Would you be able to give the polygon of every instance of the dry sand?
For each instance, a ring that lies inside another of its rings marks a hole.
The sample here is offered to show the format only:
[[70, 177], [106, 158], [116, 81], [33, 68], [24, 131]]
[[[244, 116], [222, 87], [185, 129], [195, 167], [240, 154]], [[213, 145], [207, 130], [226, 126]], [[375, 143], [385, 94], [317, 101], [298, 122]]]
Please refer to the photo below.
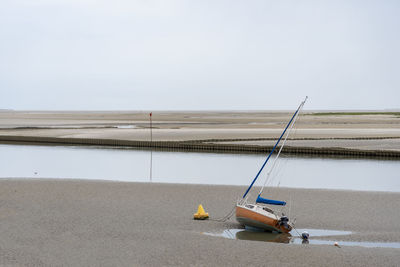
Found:
[[[225, 186], [190, 185], [110, 182], [100, 181], [5, 179], [0, 181], [0, 265], [103, 266], [315, 266], [398, 266], [400, 259], [400, 249], [389, 248], [337, 247], [330, 245], [298, 245], [228, 239], [204, 235], [203, 232], [220, 232], [225, 229], [240, 227], [233, 219], [225, 223], [210, 221], [193, 221], [192, 216], [200, 202], [214, 219], [227, 214], [237, 199], [244, 191], [245, 187]], [[400, 194], [395, 193], [294, 189], [279, 189], [278, 195], [291, 195], [296, 200], [291, 213], [297, 217], [297, 227], [353, 231], [351, 235], [334, 237], [335, 240], [374, 241], [379, 242], [400, 242], [400, 216], [398, 209]]]
[[[0, 135], [15, 136], [34, 136], [49, 137], [107, 139], [150, 141], [149, 112], [55, 112], [1, 111], [0, 116]], [[153, 141], [180, 141], [218, 139], [226, 140], [238, 144], [235, 140], [240, 139], [248, 139], [246, 144], [255, 145], [264, 145], [266, 144], [250, 139], [263, 138], [277, 138], [291, 116], [291, 112], [274, 112], [270, 111], [256, 112], [183, 112], [159, 112], [153, 112]], [[400, 151], [400, 117], [395, 115], [332, 115], [316, 116], [309, 112], [305, 112], [305, 115], [300, 117], [296, 125], [296, 133], [290, 137], [295, 139], [290, 145], [295, 146], [347, 148], [363, 150]], [[305, 138], [310, 139], [306, 143], [301, 140]], [[362, 142], [355, 140], [362, 138]]]

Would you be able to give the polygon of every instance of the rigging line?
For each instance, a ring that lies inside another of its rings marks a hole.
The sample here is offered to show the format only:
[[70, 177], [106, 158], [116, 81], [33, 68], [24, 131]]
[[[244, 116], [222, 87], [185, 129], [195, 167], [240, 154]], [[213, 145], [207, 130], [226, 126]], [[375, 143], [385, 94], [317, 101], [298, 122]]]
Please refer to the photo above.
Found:
[[[279, 181], [277, 187], [279, 187], [283, 176], [282, 169], [284, 169], [279, 167], [283, 164], [280, 161], [277, 166], [278, 166], [275, 170], [275, 172], [271, 179], [269, 181], [267, 185], [265, 186], [272, 187], [275, 181], [276, 180], [278, 180]], [[262, 189], [265, 190], [265, 189], [266, 188]], [[263, 192], [262, 190], [261, 194]]]
[[[287, 139], [288, 139], [289, 135], [295, 136], [297, 134], [298, 124], [300, 121], [302, 117], [300, 114], [302, 110], [303, 106], [299, 111], [290, 128], [285, 138], [277, 156], [275, 159], [273, 164], [268, 174], [268, 184], [265, 180], [264, 186], [265, 188], [265, 185], [271, 186], [278, 176], [278, 175], [282, 175], [282, 173], [276, 172], [271, 179], [269, 177], [275, 167], [275, 170], [281, 165], [281, 161], [282, 157], [280, 158], [279, 157], [281, 153], [282, 155], [284, 154], [282, 153], [281, 152], [283, 147], [284, 147]], [[263, 191], [263, 187], [260, 191], [260, 195]], [[288, 140], [291, 140], [292, 140], [296, 138], [292, 138]], [[279, 163], [275, 166], [276, 162]], [[278, 158], [281, 159], [279, 161]], [[284, 162], [287, 163], [287, 161]]]
[[[273, 175], [272, 174], [270, 179], [269, 179], [267, 183], [265, 183], [264, 188], [262, 192], [267, 191], [269, 195], [272, 190], [273, 184], [275, 180], [279, 180], [280, 181], [283, 176], [283, 172], [285, 169], [284, 165], [285, 166], [286, 166], [288, 162], [288, 160], [286, 157], [284, 160], [281, 156], [280, 159], [277, 163], [275, 167]], [[283, 154], [284, 153], [280, 154], [283, 155]]]
[[272, 150], [265, 161], [254, 179], [244, 194], [242, 198], [244, 199], [255, 182], [264, 168], [265, 166], [272, 154], [274, 152], [280, 141], [284, 135], [287, 129], [290, 125], [294, 118], [298, 113], [300, 109], [304, 104], [308, 97], [305, 98], [305, 99], [300, 105], [296, 111], [287, 125], [283, 132], [274, 146]]
[[[279, 167], [282, 165], [282, 157], [279, 157], [281, 154], [284, 155], [281, 152], [285, 144], [286, 140], [287, 139], [285, 139], [277, 156], [274, 160], [274, 162], [268, 174], [268, 183], [266, 180], [262, 189], [261, 187], [260, 194], [263, 192], [265, 186], [272, 186], [274, 182], [278, 177], [278, 176], [282, 176], [282, 169], [284, 168]], [[292, 127], [289, 131], [286, 137], [287, 138], [291, 133], [293, 126], [295, 122], [293, 122]], [[283, 163], [286, 164], [287, 162], [287, 158]], [[276, 172], [272, 175], [271, 175], [274, 170]], [[278, 181], [280, 179], [279, 177]]]
[[293, 119], [289, 125], [291, 125], [288, 127], [290, 127], [283, 141], [282, 145], [281, 145], [277, 155], [274, 160], [269, 172], [267, 174], [267, 178], [264, 183], [264, 184], [259, 193], [259, 195], [261, 195], [265, 186], [267, 182], [270, 178], [270, 174], [271, 174], [274, 168], [282, 150], [285, 144], [290, 133], [293, 128], [298, 117], [301, 109], [303, 106], [305, 102], [304, 100], [300, 106], [298, 110], [299, 112], [296, 112], [294, 119], [292, 118]]
[[[294, 127], [292, 137], [293, 142], [296, 143], [297, 137], [298, 139], [300, 135], [300, 140], [301, 138], [301, 134], [299, 124], [300, 126], [303, 122], [305, 118], [305, 116], [299, 116], [299, 117], [295, 126]], [[295, 214], [295, 210], [294, 205], [296, 196], [295, 191], [293, 191], [291, 190], [289, 194], [290, 198], [289, 213], [289, 218], [291, 218], [292, 212], [291, 213], [292, 209], [294, 214]]]
[[[287, 139], [291, 133], [297, 120], [301, 111], [301, 108], [298, 113], [294, 119], [289, 129], [289, 130], [286, 135], [285, 139], [284, 139], [282, 144], [276, 157], [274, 160], [273, 164], [268, 174], [268, 178], [269, 177], [275, 167], [277, 162], [279, 163], [279, 161], [278, 160], [283, 148], [284, 147], [287, 140]], [[262, 190], [261, 189], [260, 194], [262, 193], [263, 187]], [[272, 184], [272, 181], [271, 182]]]
[[299, 236], [299, 237], [303, 237], [301, 235], [295, 227], [296, 226], [292, 226], [292, 228], [296, 231]]
[[292, 135], [291, 133], [292, 138], [289, 139], [292, 140], [293, 144], [296, 144], [298, 140], [297, 138], [298, 138], [300, 134], [299, 133], [299, 125], [301, 122], [303, 118], [303, 116], [299, 116], [299, 119], [298, 117], [297, 122], [292, 131]]
[[[279, 151], [277, 156], [276, 156], [272, 165], [268, 173], [267, 172], [267, 177], [263, 185], [260, 190], [259, 195], [261, 195], [266, 185], [271, 186], [280, 173], [279, 171], [282, 170], [278, 167], [281, 165], [282, 161], [278, 159], [284, 146], [285, 142], [284, 142], [281, 147]], [[274, 175], [271, 175], [273, 171], [275, 171]], [[286, 141], [286, 140], [287, 139], [283, 140]]]

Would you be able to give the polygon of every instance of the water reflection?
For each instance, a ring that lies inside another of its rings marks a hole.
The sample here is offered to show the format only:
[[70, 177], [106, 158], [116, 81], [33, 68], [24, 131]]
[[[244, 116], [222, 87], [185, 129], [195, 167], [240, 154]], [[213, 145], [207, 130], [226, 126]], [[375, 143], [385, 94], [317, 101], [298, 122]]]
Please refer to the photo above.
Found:
[[153, 157], [153, 152], [151, 149], [150, 154], [150, 175], [149, 173], [150, 182], [152, 182], [152, 171]]
[[[248, 185], [265, 159], [265, 155], [257, 154], [220, 154], [177, 152], [167, 152], [118, 148], [67, 146], [0, 145], [0, 155], [6, 155], [6, 160], [0, 161], [0, 177], [68, 178], [146, 182], [150, 181], [160, 183], [211, 184], [234, 185]], [[274, 181], [282, 187], [305, 188], [342, 189], [400, 192], [400, 180], [397, 175], [400, 171], [400, 163], [396, 161], [387, 161], [354, 159], [288, 158], [282, 157], [278, 174]], [[151, 173], [149, 175], [149, 164]]]
[[226, 237], [224, 238], [256, 241], [260, 241], [282, 243], [292, 243], [297, 242], [295, 239], [304, 240], [299, 237], [299, 233], [304, 232], [309, 232], [311, 239], [312, 237], [331, 236], [349, 235], [353, 232], [347, 231], [330, 230], [320, 229], [299, 229], [293, 230], [288, 233], [276, 233], [259, 230], [255, 228], [246, 227], [246, 229], [227, 229], [220, 233], [206, 233], [204, 234]]
[[[336, 236], [349, 235], [353, 232], [347, 231], [330, 230], [320, 229], [297, 229], [297, 233], [293, 231], [289, 233], [285, 234], [272, 233], [270, 232], [257, 231], [253, 229], [227, 229], [219, 233], [203, 233], [203, 234], [217, 237], [221, 237], [230, 239], [254, 241], [268, 242], [288, 244], [295, 244], [330, 245], [334, 245], [338, 242], [339, 246], [352, 246], [371, 247], [394, 248], [400, 248], [400, 242], [364, 242], [342, 241], [328, 240], [314, 239], [314, 237], [329, 236]], [[298, 232], [304, 232], [306, 230], [310, 235], [310, 239], [306, 240], [299, 237]]]
[[[285, 243], [289, 243], [293, 236], [289, 233], [277, 234], [279, 233], [258, 232], [251, 231], [247, 230], [243, 230], [241, 231], [237, 231], [234, 235], [235, 238], [231, 238], [234, 239], [246, 240], [261, 241], [268, 242]], [[228, 230], [230, 235], [231, 235], [234, 234], [230, 231], [234, 229]]]

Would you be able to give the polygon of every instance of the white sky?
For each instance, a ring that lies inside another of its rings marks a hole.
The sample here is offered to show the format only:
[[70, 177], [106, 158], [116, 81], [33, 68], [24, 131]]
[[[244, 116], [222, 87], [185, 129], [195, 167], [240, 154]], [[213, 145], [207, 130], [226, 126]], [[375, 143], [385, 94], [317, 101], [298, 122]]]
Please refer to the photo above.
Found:
[[0, 109], [126, 110], [215, 110], [294, 109], [307, 94], [310, 98], [305, 109], [400, 109], [400, 1], [375, 0], [288, 1], [282, 0], [243, 1], [225, 0], [196, 1], [102, 0], [1, 0], [0, 17]]

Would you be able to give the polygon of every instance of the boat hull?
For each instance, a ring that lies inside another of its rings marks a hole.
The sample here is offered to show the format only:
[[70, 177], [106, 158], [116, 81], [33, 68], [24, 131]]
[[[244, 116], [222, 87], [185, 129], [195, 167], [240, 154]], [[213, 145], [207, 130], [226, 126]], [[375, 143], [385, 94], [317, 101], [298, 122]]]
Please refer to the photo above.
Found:
[[283, 233], [287, 233], [291, 231], [292, 227], [288, 225], [288, 227], [281, 225], [277, 216], [271, 214], [271, 215], [256, 210], [243, 207], [238, 205], [236, 208], [236, 219], [241, 225], [248, 226], [273, 232]]

